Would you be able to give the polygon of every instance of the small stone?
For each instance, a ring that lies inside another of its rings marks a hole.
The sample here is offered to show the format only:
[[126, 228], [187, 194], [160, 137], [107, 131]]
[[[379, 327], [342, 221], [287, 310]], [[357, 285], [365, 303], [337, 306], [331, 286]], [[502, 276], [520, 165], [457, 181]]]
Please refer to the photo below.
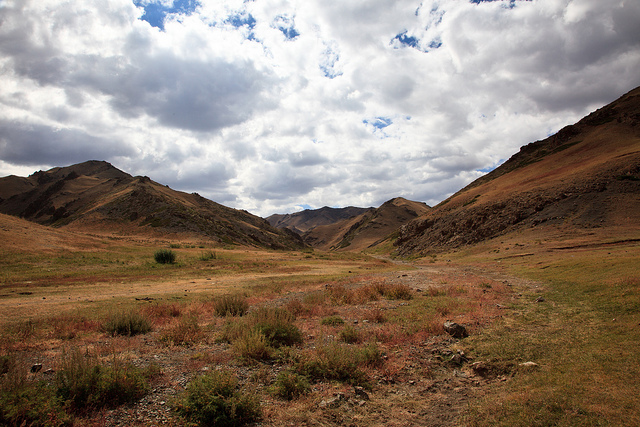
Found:
[[446, 321], [443, 326], [445, 331], [450, 335], [456, 338], [464, 338], [468, 336], [468, 332], [467, 332], [465, 327], [454, 322], [450, 321]]
[[536, 368], [540, 366], [536, 363], [531, 361], [527, 361], [529, 362], [520, 363], [519, 366], [527, 368]]
[[31, 366], [30, 371], [32, 373], [36, 373], [40, 371], [42, 368], [43, 367], [42, 364], [38, 363], [35, 364]]
[[545, 302], [545, 299], [542, 297], [538, 297], [536, 300], [536, 302], [541, 303], [541, 302]]
[[357, 386], [354, 388], [355, 395], [365, 400], [369, 400], [370, 398], [368, 394], [364, 389], [363, 387]]

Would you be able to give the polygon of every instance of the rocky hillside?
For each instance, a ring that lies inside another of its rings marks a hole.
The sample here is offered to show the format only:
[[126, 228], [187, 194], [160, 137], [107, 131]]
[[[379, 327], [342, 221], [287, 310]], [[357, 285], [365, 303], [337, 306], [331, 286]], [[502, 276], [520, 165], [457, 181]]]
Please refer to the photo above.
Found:
[[569, 235], [573, 231], [619, 227], [637, 233], [640, 222], [640, 87], [610, 104], [592, 113], [575, 124], [564, 128], [553, 136], [527, 145], [497, 169], [475, 181], [435, 207], [430, 212], [402, 227], [396, 242], [398, 253], [404, 255], [429, 252], [472, 244], [515, 231], [554, 227]]
[[198, 195], [175, 191], [146, 177], [134, 177], [103, 161], [90, 161], [81, 164], [37, 172], [27, 178], [13, 176], [0, 178], [0, 212], [20, 217], [40, 224], [85, 231], [164, 234], [171, 233], [187, 234], [223, 242], [278, 249], [295, 248], [304, 245], [299, 237], [293, 233], [276, 229], [265, 220], [247, 212], [226, 207]]
[[305, 242], [315, 248], [326, 250], [362, 250], [376, 245], [385, 241], [402, 225], [429, 211], [430, 207], [423, 203], [411, 201], [401, 198], [396, 198], [386, 202], [378, 208], [369, 210], [355, 217], [327, 225], [317, 226], [303, 235]]
[[325, 207], [313, 210], [309, 209], [290, 214], [275, 214], [266, 218], [271, 225], [277, 228], [286, 228], [299, 234], [307, 232], [316, 227], [320, 226], [333, 224], [337, 222], [349, 219], [374, 209], [373, 207], [365, 208], [351, 207], [337, 208]]

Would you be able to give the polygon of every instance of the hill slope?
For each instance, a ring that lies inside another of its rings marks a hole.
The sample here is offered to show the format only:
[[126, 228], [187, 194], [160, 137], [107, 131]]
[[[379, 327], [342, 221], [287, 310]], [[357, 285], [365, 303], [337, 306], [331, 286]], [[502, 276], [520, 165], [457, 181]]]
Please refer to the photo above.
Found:
[[424, 216], [402, 227], [396, 243], [398, 254], [424, 253], [475, 243], [511, 232], [551, 227], [566, 234], [586, 230], [621, 229], [630, 236], [638, 237], [640, 218], [640, 88], [636, 88], [612, 103], [592, 113], [574, 125], [568, 126], [549, 138], [526, 145], [499, 168], [480, 178], [441, 203]]
[[362, 250], [380, 243], [388, 238], [390, 234], [397, 230], [400, 226], [425, 213], [430, 209], [426, 204], [407, 200], [403, 198], [396, 198], [386, 202], [378, 208], [367, 211], [355, 217], [327, 225], [316, 227], [303, 235], [305, 242], [315, 248], [326, 250]]
[[26, 178], [11, 176], [0, 179], [0, 212], [21, 217], [40, 224], [85, 231], [98, 231], [135, 233], [177, 233], [210, 238], [222, 242], [282, 249], [302, 246], [301, 240], [292, 233], [275, 229], [264, 220], [247, 212], [226, 207], [195, 194], [189, 194], [173, 190], [144, 177], [133, 177], [105, 162], [99, 161], [90, 161], [76, 165], [37, 172]]
[[312, 210], [305, 210], [291, 214], [275, 214], [266, 218], [271, 225], [277, 228], [287, 228], [299, 234], [305, 233], [318, 226], [333, 224], [337, 222], [357, 216], [374, 209], [375, 208], [361, 208], [357, 207], [333, 208], [324, 206], [323, 208]]

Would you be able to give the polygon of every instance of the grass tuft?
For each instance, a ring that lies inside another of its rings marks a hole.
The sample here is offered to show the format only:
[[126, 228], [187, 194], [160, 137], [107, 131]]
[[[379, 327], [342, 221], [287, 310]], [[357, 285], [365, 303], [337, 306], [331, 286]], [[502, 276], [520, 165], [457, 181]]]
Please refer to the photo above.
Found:
[[249, 305], [245, 297], [235, 294], [226, 294], [214, 300], [214, 311], [219, 316], [243, 316], [249, 310]]
[[197, 316], [193, 315], [180, 317], [177, 322], [163, 330], [160, 334], [159, 340], [169, 345], [177, 345], [188, 346], [199, 342], [204, 339], [204, 334], [198, 323]]
[[102, 329], [106, 332], [113, 336], [119, 335], [124, 336], [132, 336], [147, 333], [151, 331], [151, 323], [145, 316], [136, 310], [131, 310], [127, 311], [121, 311], [111, 314], [106, 322], [103, 324]]

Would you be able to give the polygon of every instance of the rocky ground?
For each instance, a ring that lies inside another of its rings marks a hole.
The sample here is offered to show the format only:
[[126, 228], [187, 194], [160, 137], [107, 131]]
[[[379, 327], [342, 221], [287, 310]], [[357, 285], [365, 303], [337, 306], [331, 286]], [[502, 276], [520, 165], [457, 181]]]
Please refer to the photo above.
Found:
[[[181, 426], [181, 421], [172, 414], [172, 404], [192, 378], [209, 370], [230, 369], [238, 376], [241, 385], [258, 392], [262, 398], [263, 419], [254, 425], [265, 426], [296, 425], [321, 426], [341, 425], [350, 426], [452, 426], [459, 425], [462, 417], [471, 402], [487, 393], [496, 385], [509, 380], [511, 373], [494, 367], [488, 362], [473, 359], [464, 349], [464, 339], [444, 334], [422, 337], [413, 341], [383, 344], [386, 361], [382, 368], [369, 372], [372, 380], [370, 388], [354, 387], [339, 383], [322, 382], [313, 384], [311, 393], [292, 402], [283, 401], [265, 392], [278, 373], [287, 367], [277, 362], [245, 364], [236, 360], [229, 345], [210, 340], [191, 346], [162, 346], [157, 343], [157, 331], [140, 337], [131, 338], [122, 354], [139, 366], [157, 365], [162, 373], [154, 381], [152, 391], [134, 405], [101, 412], [95, 417], [86, 421], [87, 425], [114, 426]], [[537, 284], [487, 271], [471, 268], [463, 269], [442, 265], [426, 266], [385, 275], [384, 281], [409, 285], [416, 293], [427, 292], [435, 286], [443, 286], [443, 277], [476, 280], [499, 280], [514, 290], [522, 287], [535, 288]], [[331, 336], [314, 336], [318, 331], [305, 330], [307, 336], [303, 345], [308, 348], [335, 339]], [[376, 301], [378, 308], [384, 311], [394, 310], [405, 301]], [[506, 296], [507, 300], [495, 304], [498, 310], [507, 310], [508, 299], [520, 297], [514, 292]], [[350, 322], [367, 322], [362, 319], [356, 319], [359, 307], [350, 306], [354, 318], [343, 315]], [[293, 295], [288, 294], [267, 304], [285, 304]], [[471, 333], [480, 333], [480, 328], [471, 326]], [[209, 327], [215, 330], [219, 323]]]

